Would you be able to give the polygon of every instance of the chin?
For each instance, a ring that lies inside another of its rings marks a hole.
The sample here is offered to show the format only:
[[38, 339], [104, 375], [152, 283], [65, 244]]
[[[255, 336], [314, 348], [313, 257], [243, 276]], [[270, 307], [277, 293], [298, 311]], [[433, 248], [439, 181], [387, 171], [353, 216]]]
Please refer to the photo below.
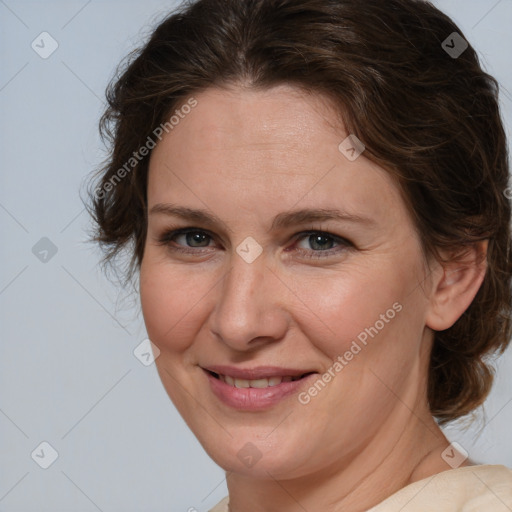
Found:
[[212, 460], [226, 471], [261, 479], [278, 478], [295, 478], [303, 475], [301, 468], [310, 464], [311, 458], [304, 451], [298, 461], [297, 454], [304, 447], [303, 442], [294, 447], [274, 438], [271, 444], [264, 438], [269, 435], [267, 430], [260, 436], [261, 442], [256, 441], [256, 435], [237, 435], [232, 431], [233, 437], [223, 443], [211, 439], [204, 442], [198, 437], [203, 447]]

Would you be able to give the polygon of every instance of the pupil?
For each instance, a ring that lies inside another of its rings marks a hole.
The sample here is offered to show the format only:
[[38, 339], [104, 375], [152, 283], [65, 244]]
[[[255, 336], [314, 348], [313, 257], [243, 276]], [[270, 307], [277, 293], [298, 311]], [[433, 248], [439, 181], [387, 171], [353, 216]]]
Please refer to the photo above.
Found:
[[[310, 235], [310, 240], [312, 248], [315, 248], [315, 245], [317, 245], [317, 248], [323, 249], [330, 248], [325, 246], [325, 244], [326, 240], [328, 245], [331, 240], [330, 241], [330, 237], [323, 235]], [[324, 242], [324, 244], [322, 244], [322, 239]]]
[[[200, 243], [205, 241], [205, 239], [207, 243], [206, 236], [207, 235], [197, 232], [187, 233], [187, 243], [190, 245], [194, 245], [195, 242]], [[208, 245], [206, 242], [206, 246]]]

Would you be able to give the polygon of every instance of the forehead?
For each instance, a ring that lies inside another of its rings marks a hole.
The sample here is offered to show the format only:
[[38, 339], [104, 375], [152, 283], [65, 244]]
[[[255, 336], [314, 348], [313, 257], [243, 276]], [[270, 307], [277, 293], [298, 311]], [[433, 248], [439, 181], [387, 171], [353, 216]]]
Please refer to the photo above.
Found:
[[382, 216], [400, 199], [398, 190], [388, 173], [362, 155], [354, 161], [349, 161], [337, 147], [348, 136], [338, 114], [328, 99], [317, 95], [310, 95], [290, 86], [284, 85], [267, 90], [235, 89], [209, 89], [193, 96], [198, 103], [158, 144], [151, 154], [149, 174], [148, 199], [150, 205], [158, 202], [184, 200], [190, 206], [203, 207], [219, 199], [232, 201], [234, 210], [241, 207], [265, 207], [268, 213], [297, 206], [304, 207], [322, 206], [361, 209], [377, 217]]
[[198, 105], [180, 123], [172, 133], [181, 141], [187, 138], [187, 147], [205, 151], [230, 150], [234, 151], [243, 149], [256, 151], [263, 149], [281, 151], [285, 149], [310, 149], [316, 152], [319, 148], [319, 139], [329, 132], [337, 140], [344, 131], [343, 125], [336, 122], [335, 110], [326, 98], [318, 95], [312, 95], [288, 85], [280, 85], [269, 89], [230, 88], [226, 89], [210, 88], [195, 96]]

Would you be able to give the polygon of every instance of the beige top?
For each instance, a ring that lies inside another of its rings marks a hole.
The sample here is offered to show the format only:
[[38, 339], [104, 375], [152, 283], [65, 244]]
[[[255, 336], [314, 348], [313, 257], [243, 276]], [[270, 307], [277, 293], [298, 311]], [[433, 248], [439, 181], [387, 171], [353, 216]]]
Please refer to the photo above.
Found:
[[[463, 467], [442, 472], [408, 485], [366, 512], [429, 512], [433, 511], [440, 512], [512, 512], [512, 470], [502, 465], [477, 465]], [[208, 512], [228, 512], [228, 497], [226, 497]]]

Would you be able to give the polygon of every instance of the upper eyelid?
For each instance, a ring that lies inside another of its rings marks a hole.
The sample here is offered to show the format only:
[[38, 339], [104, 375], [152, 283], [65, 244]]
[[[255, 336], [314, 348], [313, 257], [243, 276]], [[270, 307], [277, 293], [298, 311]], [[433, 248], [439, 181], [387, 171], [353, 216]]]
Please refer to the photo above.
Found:
[[[190, 227], [184, 227], [182, 228], [170, 229], [163, 232], [163, 234], [158, 238], [171, 240], [170, 239], [180, 235], [186, 234], [190, 232], [198, 232], [207, 234], [210, 238], [214, 239], [218, 238], [216, 234], [209, 230], [204, 228]], [[335, 241], [347, 244], [351, 244], [351, 242], [346, 238], [323, 229], [315, 228], [310, 228], [297, 232], [291, 237], [295, 241], [312, 234], [321, 234], [333, 238]]]

